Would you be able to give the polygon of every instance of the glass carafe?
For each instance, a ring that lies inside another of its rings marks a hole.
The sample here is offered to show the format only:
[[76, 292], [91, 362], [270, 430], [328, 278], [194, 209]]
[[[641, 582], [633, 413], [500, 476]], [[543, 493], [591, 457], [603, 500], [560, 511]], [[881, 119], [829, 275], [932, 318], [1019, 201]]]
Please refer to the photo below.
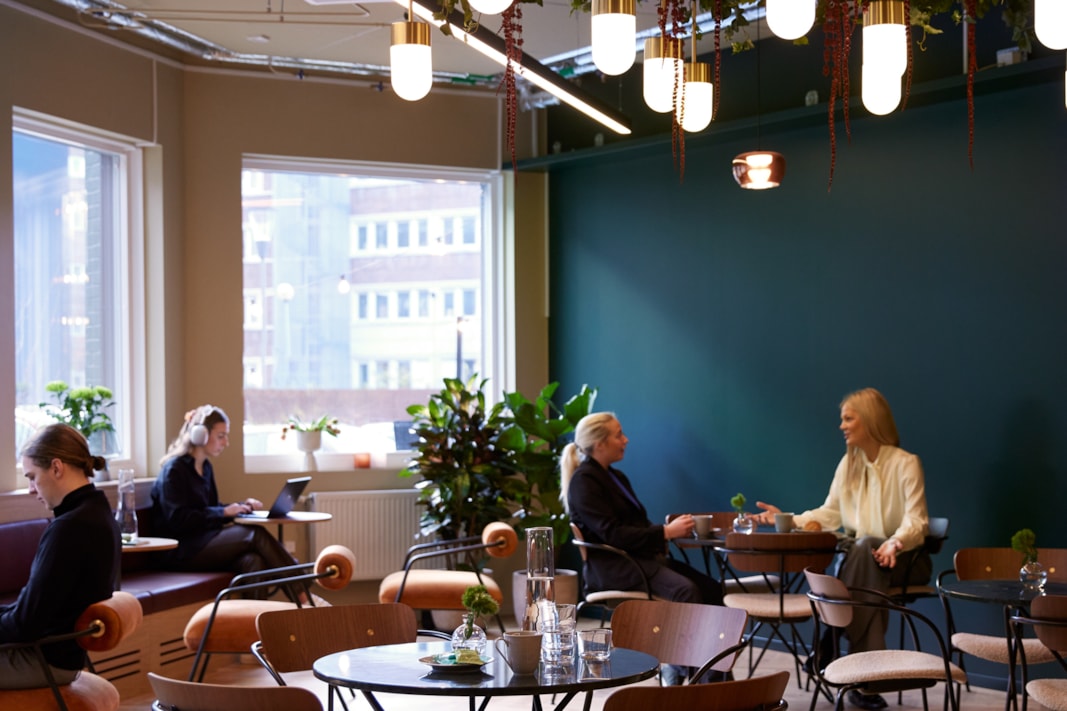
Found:
[[521, 629], [536, 631], [541, 602], [554, 602], [554, 585], [555, 569], [553, 531], [552, 527], [533, 527], [525, 529], [527, 554], [526, 607]]
[[138, 525], [136, 511], [136, 494], [133, 469], [119, 469], [119, 482], [117, 492], [117, 500], [116, 519], [119, 525], [123, 543], [130, 545], [136, 543], [138, 532]]

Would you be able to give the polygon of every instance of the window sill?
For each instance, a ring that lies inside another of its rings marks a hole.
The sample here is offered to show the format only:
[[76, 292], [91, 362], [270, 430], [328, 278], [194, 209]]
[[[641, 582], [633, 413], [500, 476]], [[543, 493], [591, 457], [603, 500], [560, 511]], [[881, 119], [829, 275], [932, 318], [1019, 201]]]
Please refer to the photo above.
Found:
[[[349, 453], [327, 452], [318, 452], [314, 454], [315, 464], [315, 471], [330, 472], [367, 472], [385, 470], [396, 472], [404, 468], [412, 456], [412, 452], [371, 453], [369, 466], [357, 466], [355, 455]], [[244, 469], [247, 474], [302, 474], [311, 470], [305, 464], [305, 455], [301, 453], [280, 455], [249, 455], [244, 457]]]

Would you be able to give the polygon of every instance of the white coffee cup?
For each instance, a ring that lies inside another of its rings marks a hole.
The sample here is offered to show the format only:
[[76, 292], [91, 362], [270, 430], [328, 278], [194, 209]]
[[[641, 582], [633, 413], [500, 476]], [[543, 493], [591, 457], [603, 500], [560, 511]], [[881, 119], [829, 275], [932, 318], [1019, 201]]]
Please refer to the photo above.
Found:
[[542, 636], [541, 632], [530, 630], [505, 632], [502, 637], [497, 639], [495, 643], [497, 650], [514, 673], [518, 675], [526, 675], [536, 673], [541, 658]]
[[794, 514], [780, 512], [774, 514], [774, 520], [775, 530], [778, 532], [791, 532], [794, 528]]
[[711, 525], [713, 516], [697, 514], [693, 515], [694, 525], [694, 531], [697, 538], [705, 539], [710, 537]]

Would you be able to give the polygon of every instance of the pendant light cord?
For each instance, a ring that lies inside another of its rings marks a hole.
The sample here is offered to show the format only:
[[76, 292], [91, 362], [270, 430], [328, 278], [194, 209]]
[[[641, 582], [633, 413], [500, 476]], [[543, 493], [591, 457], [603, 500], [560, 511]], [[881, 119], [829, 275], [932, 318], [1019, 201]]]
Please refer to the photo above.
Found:
[[756, 30], [757, 34], [757, 40], [756, 44], [757, 52], [757, 142], [757, 150], [762, 149], [761, 138], [761, 53], [760, 30], [760, 21], [758, 21]]

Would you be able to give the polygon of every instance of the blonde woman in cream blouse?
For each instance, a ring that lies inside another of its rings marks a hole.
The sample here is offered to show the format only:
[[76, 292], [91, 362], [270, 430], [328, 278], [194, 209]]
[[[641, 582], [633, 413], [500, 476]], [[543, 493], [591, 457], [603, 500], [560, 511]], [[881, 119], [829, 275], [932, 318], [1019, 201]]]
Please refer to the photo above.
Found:
[[[923, 469], [918, 456], [899, 448], [899, 438], [890, 407], [881, 393], [871, 387], [847, 395], [841, 403], [841, 428], [846, 444], [846, 452], [838, 465], [826, 499], [820, 507], [803, 512], [795, 517], [796, 526], [811, 528], [816, 522], [822, 530], [843, 530], [848, 535], [839, 546], [846, 553], [837, 574], [846, 585], [886, 591], [892, 586], [923, 584], [929, 581], [932, 568], [929, 556], [922, 548], [928, 525]], [[850, 652], [884, 649], [887, 614], [883, 611], [856, 608], [852, 624], [845, 631]], [[756, 516], [760, 523], [773, 523], [773, 515], [781, 509], [771, 504], [756, 502], [762, 512]], [[885, 701], [875, 696], [852, 699], [853, 703], [867, 709], [884, 708]]]

